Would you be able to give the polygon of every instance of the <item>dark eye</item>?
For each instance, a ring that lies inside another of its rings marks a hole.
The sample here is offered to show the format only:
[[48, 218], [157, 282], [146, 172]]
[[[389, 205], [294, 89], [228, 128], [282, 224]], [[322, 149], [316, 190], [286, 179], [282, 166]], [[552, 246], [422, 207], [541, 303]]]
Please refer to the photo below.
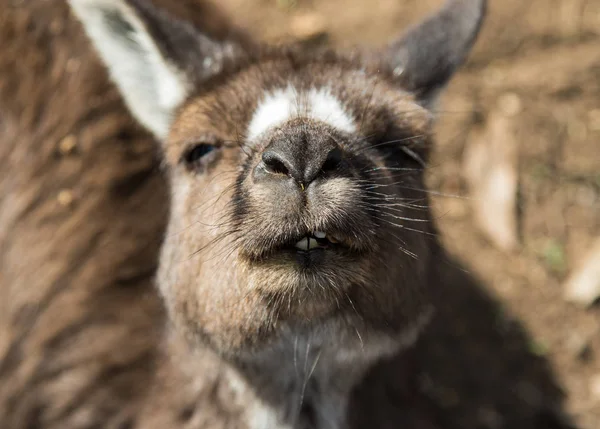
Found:
[[192, 171], [200, 171], [211, 164], [212, 162], [216, 160], [216, 155], [220, 152], [218, 151], [219, 145], [208, 143], [199, 143], [190, 147], [183, 155], [181, 159], [187, 168]]
[[187, 152], [185, 156], [185, 162], [190, 165], [196, 163], [202, 158], [217, 148], [213, 144], [202, 143], [196, 145]]

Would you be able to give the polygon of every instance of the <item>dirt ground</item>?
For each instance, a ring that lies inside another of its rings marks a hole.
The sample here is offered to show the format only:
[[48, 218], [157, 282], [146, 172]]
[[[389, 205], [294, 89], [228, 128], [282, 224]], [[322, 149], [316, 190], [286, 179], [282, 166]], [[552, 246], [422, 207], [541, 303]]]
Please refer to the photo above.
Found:
[[[474, 53], [442, 99], [438, 129], [438, 147], [429, 171], [432, 188], [444, 194], [434, 198], [443, 240], [448, 250], [480, 284], [492, 301], [498, 302], [503, 322], [489, 328], [494, 332], [513, 322], [523, 328], [529, 353], [548, 365], [554, 381], [564, 392], [564, 407], [581, 429], [600, 428], [600, 307], [585, 308], [566, 302], [563, 296], [565, 280], [585, 256], [595, 238], [600, 236], [600, 0], [492, 0], [487, 21]], [[223, 5], [237, 21], [264, 39], [272, 41], [288, 40], [296, 35], [325, 34], [318, 40], [340, 46], [382, 44], [420, 17], [440, 4], [440, 0], [381, 0], [370, 2], [361, 0], [224, 0]], [[501, 251], [486, 238], [473, 220], [473, 202], [464, 175], [464, 156], [469, 145], [490, 135], [489, 128], [501, 118], [503, 125], [497, 138], [516, 142], [519, 191], [517, 217], [519, 244], [513, 251]], [[480, 420], [488, 423], [470, 427], [512, 427], [498, 422], [498, 412], [482, 406]], [[520, 384], [515, 378], [514, 395], [528, 396], [527, 384]], [[510, 348], [512, 343], [499, 337], [499, 347]], [[477, 314], [479, 302], [470, 300], [472, 313]], [[468, 369], [469, 361], [453, 362]], [[465, 330], [480, 330], [481, 326], [465, 326]], [[494, 368], [480, 368], [480, 373], [493, 372]], [[476, 325], [488, 322], [471, 317]], [[521, 362], [506, 362], [505, 365], [526, 365]]]

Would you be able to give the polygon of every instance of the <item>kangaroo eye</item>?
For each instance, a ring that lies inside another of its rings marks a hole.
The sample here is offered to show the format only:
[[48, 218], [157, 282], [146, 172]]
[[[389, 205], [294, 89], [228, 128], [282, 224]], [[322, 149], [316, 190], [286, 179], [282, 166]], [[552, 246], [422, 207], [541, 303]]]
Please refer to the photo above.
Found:
[[189, 150], [185, 155], [185, 161], [189, 166], [197, 162], [202, 158], [216, 149], [214, 145], [206, 143], [202, 143], [196, 145]]
[[224, 146], [223, 141], [216, 136], [209, 134], [196, 136], [192, 139], [179, 143], [187, 148], [182, 151], [179, 161], [179, 163], [187, 168], [191, 172], [196, 173], [200, 173], [204, 171], [216, 162], [220, 157], [222, 153], [220, 149]]

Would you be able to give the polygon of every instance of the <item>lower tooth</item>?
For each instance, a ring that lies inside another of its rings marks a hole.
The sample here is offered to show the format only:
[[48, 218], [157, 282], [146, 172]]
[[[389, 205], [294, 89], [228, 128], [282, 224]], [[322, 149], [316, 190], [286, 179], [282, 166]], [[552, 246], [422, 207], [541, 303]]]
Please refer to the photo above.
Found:
[[315, 239], [311, 238], [309, 238], [309, 241], [308, 248], [311, 249], [320, 247], [318, 243]]
[[308, 245], [309, 246], [308, 238], [306, 237], [305, 237], [299, 241], [295, 244], [295, 247], [301, 250], [307, 250], [309, 249]]

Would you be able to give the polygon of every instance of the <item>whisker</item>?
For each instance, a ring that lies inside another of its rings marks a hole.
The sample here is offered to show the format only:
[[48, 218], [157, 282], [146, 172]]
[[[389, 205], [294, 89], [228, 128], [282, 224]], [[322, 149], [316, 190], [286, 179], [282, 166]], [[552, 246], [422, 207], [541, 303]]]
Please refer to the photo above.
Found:
[[420, 138], [425, 137], [425, 134], [420, 134], [412, 136], [411, 136], [399, 139], [391, 140], [390, 140], [372, 145], [363, 148], [362, 150], [356, 151], [356, 155], [364, 151], [365, 150], [372, 149], [383, 146], [391, 144], [400, 143], [407, 141], [416, 140]]

